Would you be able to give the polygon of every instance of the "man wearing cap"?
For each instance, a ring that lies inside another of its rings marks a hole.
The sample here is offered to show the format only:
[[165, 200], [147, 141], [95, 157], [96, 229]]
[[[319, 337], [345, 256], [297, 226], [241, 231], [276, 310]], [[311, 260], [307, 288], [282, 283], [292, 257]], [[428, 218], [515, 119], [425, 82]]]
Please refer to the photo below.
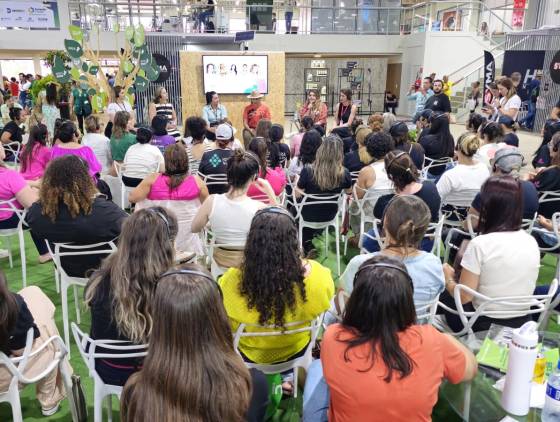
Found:
[[271, 119], [271, 115], [270, 110], [267, 105], [262, 102], [264, 95], [257, 91], [254, 91], [246, 97], [251, 100], [251, 104], [245, 107], [243, 114], [243, 121], [244, 125], [243, 136], [245, 146], [246, 148], [255, 135], [255, 131], [259, 121], [262, 119]]
[[[494, 158], [491, 160], [492, 170], [492, 176], [511, 176], [516, 179], [520, 179], [520, 171], [524, 164], [524, 158], [517, 147], [505, 147], [496, 151]], [[535, 187], [531, 182], [524, 180], [520, 180], [522, 189], [523, 203], [523, 219], [533, 219], [539, 207], [538, 197], [538, 193]], [[481, 192], [475, 196], [468, 213], [477, 218], [472, 219], [474, 230], [478, 226], [477, 222], [481, 207]]]

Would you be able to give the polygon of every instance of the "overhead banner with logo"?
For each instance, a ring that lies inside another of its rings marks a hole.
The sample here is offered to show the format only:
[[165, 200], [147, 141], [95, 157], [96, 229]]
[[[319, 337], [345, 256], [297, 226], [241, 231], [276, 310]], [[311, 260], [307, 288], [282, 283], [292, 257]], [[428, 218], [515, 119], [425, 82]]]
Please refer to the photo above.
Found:
[[484, 51], [484, 85], [483, 106], [491, 103], [493, 99], [493, 95], [489, 88], [489, 84], [493, 82], [495, 78], [495, 60], [493, 55], [488, 51]]
[[0, 0], [0, 27], [9, 28], [56, 29], [60, 29], [57, 1], [6, 1]]
[[514, 72], [521, 74], [521, 80], [517, 89], [517, 93], [523, 101], [527, 100], [529, 95], [526, 88], [527, 84], [533, 79], [536, 78], [537, 71], [542, 71], [544, 63], [545, 54], [545, 50], [536, 50], [532, 51], [506, 51], [504, 55], [503, 69], [502, 73], [510, 78]]

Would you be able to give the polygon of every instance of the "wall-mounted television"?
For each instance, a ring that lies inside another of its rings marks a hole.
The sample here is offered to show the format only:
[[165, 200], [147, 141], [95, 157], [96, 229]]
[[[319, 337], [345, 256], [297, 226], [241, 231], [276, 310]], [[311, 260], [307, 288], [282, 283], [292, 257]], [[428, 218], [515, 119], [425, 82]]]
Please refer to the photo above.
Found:
[[256, 90], [263, 94], [268, 94], [268, 55], [202, 55], [204, 92], [214, 91], [220, 94], [249, 94], [253, 91]]

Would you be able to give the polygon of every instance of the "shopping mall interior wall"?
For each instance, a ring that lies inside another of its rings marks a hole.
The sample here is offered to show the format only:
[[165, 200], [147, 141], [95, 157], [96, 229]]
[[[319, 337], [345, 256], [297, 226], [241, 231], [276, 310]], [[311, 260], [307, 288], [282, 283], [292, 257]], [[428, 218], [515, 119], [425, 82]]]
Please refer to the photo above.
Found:
[[[194, 115], [201, 115], [201, 111], [205, 103], [203, 80], [202, 57], [205, 52], [197, 52], [181, 51], [180, 56], [180, 67], [182, 98], [182, 107], [183, 117]], [[276, 123], [284, 123], [285, 97], [285, 56], [283, 52], [246, 52], [245, 55], [268, 55], [268, 81], [269, 93], [264, 100], [271, 110], [272, 121]], [[242, 115], [244, 107], [250, 102], [245, 95], [233, 95], [221, 95], [221, 102], [227, 109], [230, 120], [232, 120], [233, 126], [239, 130], [236, 137], [242, 139], [241, 130], [243, 126]], [[222, 55], [237, 55], [230, 51], [224, 51]]]

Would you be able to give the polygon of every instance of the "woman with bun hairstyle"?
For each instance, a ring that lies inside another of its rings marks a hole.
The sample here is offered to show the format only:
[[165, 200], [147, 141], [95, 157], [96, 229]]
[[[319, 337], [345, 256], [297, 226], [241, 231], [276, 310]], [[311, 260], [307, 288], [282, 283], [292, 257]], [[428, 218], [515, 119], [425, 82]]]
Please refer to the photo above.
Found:
[[259, 177], [260, 166], [259, 159], [251, 152], [246, 152], [242, 150], [235, 150], [228, 161], [226, 170], [228, 186], [227, 193], [212, 194], [205, 200], [192, 222], [191, 233], [199, 233], [208, 225], [212, 233], [215, 244], [225, 246], [214, 248], [212, 260], [212, 274], [217, 277], [225, 272], [228, 268], [240, 265], [247, 236], [254, 214], [260, 209], [266, 206], [263, 202], [252, 199], [246, 194], [253, 182], [259, 190], [267, 195], [270, 203], [276, 204], [276, 196], [268, 181]]
[[469, 132], [473, 133], [478, 134], [479, 130], [479, 129], [482, 125], [486, 123], [487, 119], [486, 117], [478, 113], [470, 113], [466, 123], [466, 128]]
[[[480, 140], [476, 134], [465, 132], [458, 139], [456, 148], [457, 162], [456, 166], [444, 172], [441, 176], [436, 186], [442, 201], [445, 202], [448, 197], [452, 197], [457, 200], [464, 198], [468, 200], [472, 198], [468, 191], [479, 190], [490, 175], [488, 168], [485, 164], [475, 161], [474, 157], [480, 146]], [[466, 198], [465, 194], [469, 194]]]

